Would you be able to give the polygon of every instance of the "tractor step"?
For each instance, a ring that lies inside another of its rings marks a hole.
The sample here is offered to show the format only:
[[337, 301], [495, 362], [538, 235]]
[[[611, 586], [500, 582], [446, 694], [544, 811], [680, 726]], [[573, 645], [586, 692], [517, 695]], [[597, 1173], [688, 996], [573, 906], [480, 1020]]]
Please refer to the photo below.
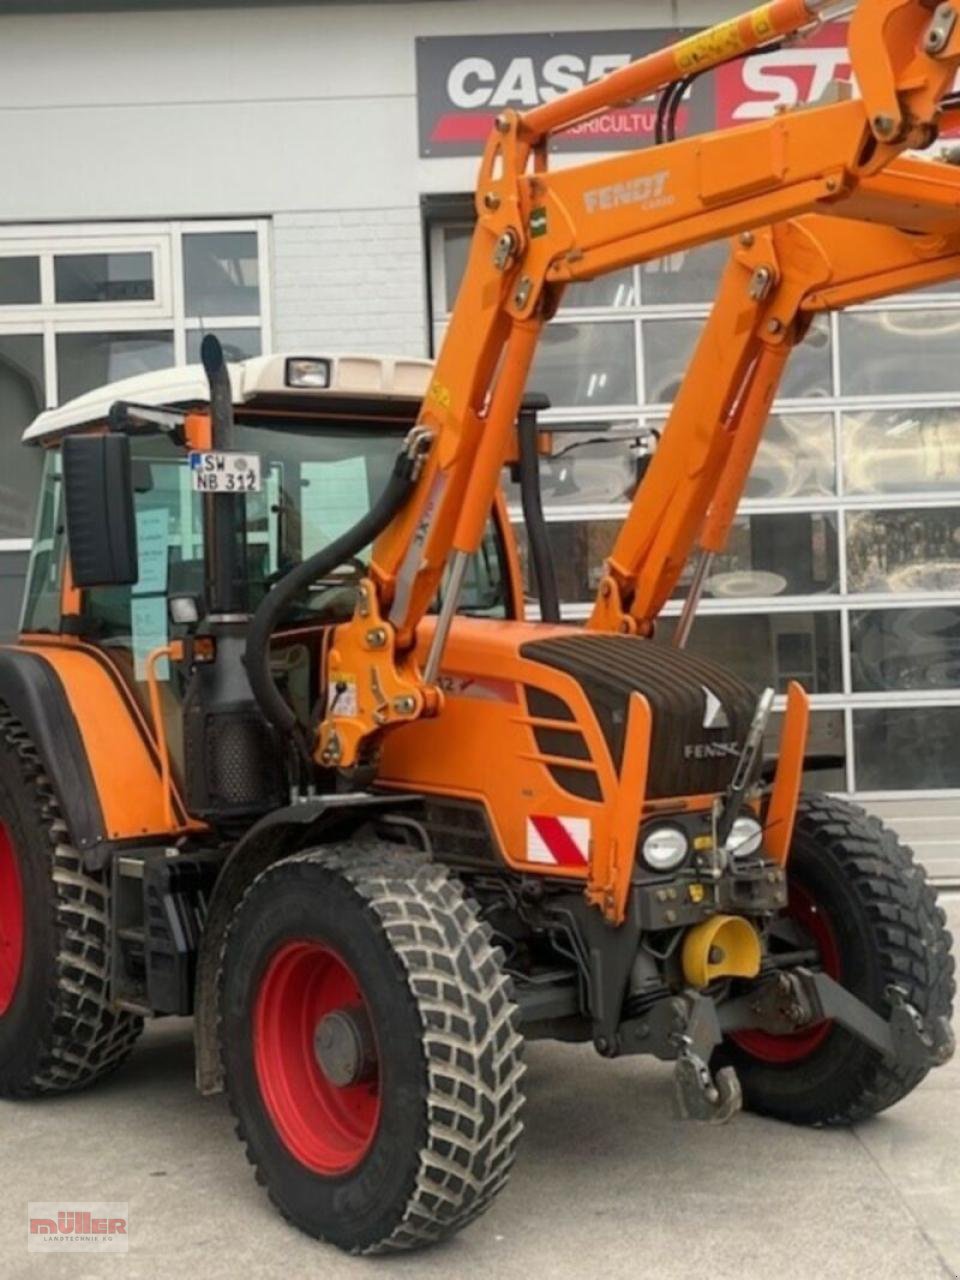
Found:
[[113, 996], [116, 1007], [143, 1014], [188, 1014], [192, 1013], [196, 958], [209, 898], [224, 857], [219, 850], [183, 852], [162, 846], [126, 851], [115, 859], [113, 906]]

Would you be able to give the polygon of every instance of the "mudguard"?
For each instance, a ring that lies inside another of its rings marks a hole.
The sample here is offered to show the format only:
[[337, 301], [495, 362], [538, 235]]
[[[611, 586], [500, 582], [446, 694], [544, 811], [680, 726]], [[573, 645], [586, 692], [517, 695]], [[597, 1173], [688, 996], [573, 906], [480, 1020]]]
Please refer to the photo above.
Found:
[[0, 701], [33, 737], [60, 800], [73, 842], [83, 851], [85, 863], [90, 869], [102, 868], [116, 843], [168, 840], [191, 829], [175, 786], [168, 796], [154, 733], [116, 665], [96, 646], [44, 637], [0, 650], [4, 665], [0, 674]]
[[69, 699], [57, 672], [41, 653], [13, 647], [0, 647], [0, 717], [5, 712], [22, 726], [31, 739], [43, 763], [75, 844], [84, 852], [95, 850], [106, 838], [104, 818], [89, 761]]

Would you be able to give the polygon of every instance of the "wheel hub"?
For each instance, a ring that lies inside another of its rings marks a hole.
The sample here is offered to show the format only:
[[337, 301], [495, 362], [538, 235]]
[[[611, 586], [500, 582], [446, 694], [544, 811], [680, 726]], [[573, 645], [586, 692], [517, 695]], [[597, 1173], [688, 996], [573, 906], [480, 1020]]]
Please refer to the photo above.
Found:
[[355, 1006], [330, 1012], [318, 1021], [314, 1034], [314, 1051], [317, 1063], [329, 1083], [340, 1088], [367, 1082], [376, 1078], [377, 1068], [376, 1048], [370, 1022], [363, 1007]]
[[380, 1085], [374, 1034], [358, 979], [337, 952], [319, 941], [305, 939], [286, 942], [276, 950], [262, 976], [253, 1009], [254, 1064], [263, 1103], [285, 1148], [303, 1165], [320, 1175], [339, 1176], [359, 1166], [374, 1140], [380, 1119]]
[[0, 823], [0, 1016], [6, 1013], [13, 1001], [19, 981], [23, 958], [24, 926], [23, 896], [19, 867], [10, 833], [5, 824]]

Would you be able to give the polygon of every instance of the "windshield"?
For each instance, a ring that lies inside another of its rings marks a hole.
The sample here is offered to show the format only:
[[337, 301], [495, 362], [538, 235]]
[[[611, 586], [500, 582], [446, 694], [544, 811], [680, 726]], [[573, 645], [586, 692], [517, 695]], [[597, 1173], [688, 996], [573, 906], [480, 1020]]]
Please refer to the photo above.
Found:
[[[237, 425], [231, 449], [260, 456], [262, 491], [245, 494], [247, 607], [253, 610], [283, 575], [354, 525], [384, 491], [407, 428], [359, 427], [348, 420], [310, 420], [276, 417], [266, 425], [245, 420]], [[142, 655], [180, 632], [168, 622], [167, 596], [193, 596], [203, 609], [204, 573], [202, 498], [192, 487], [186, 454], [165, 436], [150, 435], [131, 438], [140, 579], [134, 587], [95, 588], [84, 593], [84, 631], [106, 643], [128, 644], [133, 633], [135, 652]], [[491, 520], [479, 553], [471, 559], [460, 601], [460, 612], [489, 617], [508, 616], [507, 572], [501, 536]], [[369, 546], [327, 580], [315, 583], [291, 604], [283, 623], [332, 622], [347, 619], [354, 609], [354, 584], [369, 562]]]
[[[367, 512], [385, 488], [406, 431], [360, 429], [341, 422], [301, 422], [276, 419], [266, 425], [238, 422], [231, 445], [234, 450], [260, 455], [263, 490], [247, 496], [247, 531], [248, 561], [254, 607], [262, 592], [264, 580], [277, 578], [351, 528]], [[367, 562], [368, 549], [359, 558]]]
[[[260, 454], [263, 491], [246, 495], [248, 559], [251, 609], [281, 576], [351, 528], [367, 512], [385, 488], [408, 428], [358, 428], [347, 421], [292, 421], [279, 418], [268, 423], [237, 422], [232, 449]], [[459, 612], [491, 617], [507, 617], [506, 585], [507, 574], [502, 543], [492, 519], [478, 553], [470, 561], [461, 593]], [[354, 600], [351, 585], [370, 561], [369, 546], [325, 583], [318, 583], [291, 606], [286, 622], [307, 620], [320, 614], [346, 618], [352, 613]]]

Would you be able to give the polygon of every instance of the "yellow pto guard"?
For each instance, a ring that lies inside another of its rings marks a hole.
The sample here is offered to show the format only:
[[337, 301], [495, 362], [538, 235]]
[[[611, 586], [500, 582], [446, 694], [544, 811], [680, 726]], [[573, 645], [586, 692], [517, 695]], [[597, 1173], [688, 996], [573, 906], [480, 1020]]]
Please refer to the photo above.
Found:
[[691, 927], [685, 937], [682, 950], [682, 961], [685, 980], [693, 987], [701, 990], [718, 977], [732, 977], [753, 978], [759, 973], [761, 960], [761, 943], [754, 927], [743, 917], [720, 915]]

